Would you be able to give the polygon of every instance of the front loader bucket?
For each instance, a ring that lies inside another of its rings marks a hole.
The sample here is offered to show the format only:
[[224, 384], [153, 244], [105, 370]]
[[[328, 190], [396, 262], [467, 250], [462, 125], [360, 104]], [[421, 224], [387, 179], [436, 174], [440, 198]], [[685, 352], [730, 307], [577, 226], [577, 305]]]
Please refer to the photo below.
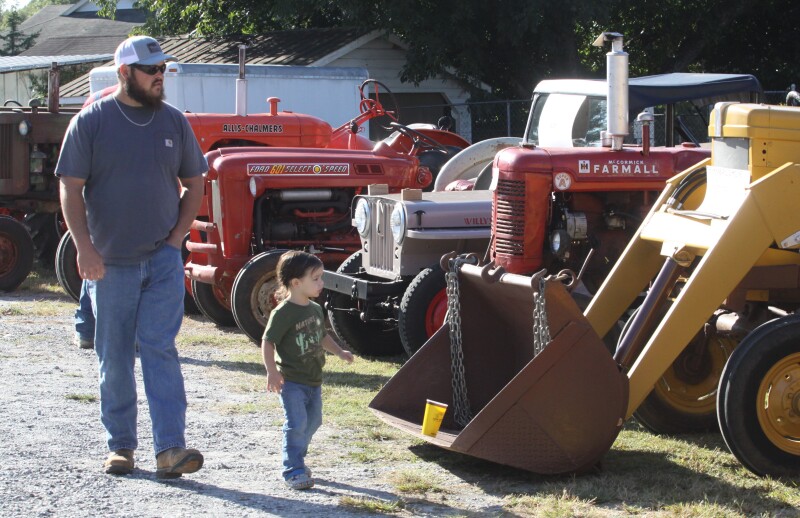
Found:
[[[473, 417], [461, 430], [454, 420], [449, 327], [445, 325], [396, 373], [370, 403], [370, 407], [385, 422], [438, 446], [495, 462], [543, 474], [553, 474], [584, 471], [594, 466], [611, 446], [621, 428], [627, 405], [627, 379], [619, 370], [608, 351], [560, 282], [546, 282], [545, 298], [551, 342], [534, 358], [533, 321], [533, 291], [530, 278], [506, 273], [499, 279], [485, 274], [488, 270], [466, 264], [461, 267], [459, 277], [463, 359], [467, 398]], [[422, 435], [421, 428], [426, 399], [447, 403], [449, 407], [436, 437]]]

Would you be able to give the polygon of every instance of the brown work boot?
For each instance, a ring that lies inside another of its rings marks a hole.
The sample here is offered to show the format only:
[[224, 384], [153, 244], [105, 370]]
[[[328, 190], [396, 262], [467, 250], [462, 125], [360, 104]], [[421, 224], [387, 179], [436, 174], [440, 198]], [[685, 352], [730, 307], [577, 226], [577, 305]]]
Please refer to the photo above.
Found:
[[183, 473], [192, 473], [198, 471], [202, 467], [204, 459], [202, 454], [197, 449], [189, 449], [178, 447], [174, 447], [157, 454], [157, 469], [156, 474], [157, 478], [167, 479], [180, 477]]
[[125, 475], [130, 474], [134, 468], [134, 454], [133, 450], [127, 449], [119, 449], [114, 451], [110, 452], [104, 464], [104, 469], [106, 474]]

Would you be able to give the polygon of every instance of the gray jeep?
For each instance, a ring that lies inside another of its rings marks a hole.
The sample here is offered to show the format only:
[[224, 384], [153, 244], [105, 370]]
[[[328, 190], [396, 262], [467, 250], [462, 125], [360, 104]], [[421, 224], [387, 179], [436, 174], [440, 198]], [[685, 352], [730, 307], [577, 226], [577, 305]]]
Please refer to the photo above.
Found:
[[485, 254], [489, 243], [491, 219], [491, 192], [487, 190], [452, 192], [422, 192], [418, 190], [406, 190], [398, 194], [377, 194], [373, 185], [369, 195], [355, 197], [352, 207], [353, 223], [361, 238], [362, 250], [349, 257], [335, 272], [324, 271], [325, 288], [328, 292], [326, 306], [333, 331], [351, 348], [360, 354], [382, 356], [402, 353], [413, 354], [443, 322], [446, 309], [445, 276], [438, 263], [441, 256], [449, 252]]

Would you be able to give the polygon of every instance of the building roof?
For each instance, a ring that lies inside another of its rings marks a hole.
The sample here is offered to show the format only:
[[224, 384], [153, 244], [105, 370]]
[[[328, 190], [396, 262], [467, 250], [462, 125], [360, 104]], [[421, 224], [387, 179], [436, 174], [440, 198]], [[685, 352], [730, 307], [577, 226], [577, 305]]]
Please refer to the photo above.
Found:
[[20, 24], [20, 30], [26, 34], [39, 33], [35, 45], [20, 54], [30, 56], [41, 55], [113, 53], [117, 45], [135, 28], [144, 24], [146, 16], [144, 11], [136, 9], [121, 9], [116, 11], [116, 16], [114, 20], [99, 17], [95, 12], [71, 12], [72, 4], [46, 6]]
[[[327, 58], [363, 37], [376, 38], [380, 33], [354, 28], [328, 28], [326, 29], [308, 29], [277, 31], [259, 35], [224, 38], [170, 37], [159, 39], [163, 52], [173, 56], [181, 63], [238, 63], [238, 46], [242, 43], [247, 45], [246, 58], [247, 64], [266, 64], [308, 66], [329, 64]], [[87, 74], [61, 87], [61, 96], [65, 98], [76, 97], [85, 97], [89, 95], [89, 76]]]
[[364, 29], [350, 28], [328, 28], [326, 29], [307, 29], [276, 31], [259, 35], [224, 38], [205, 38], [171, 37], [160, 40], [162, 48], [166, 53], [174, 56], [181, 62], [224, 63], [238, 63], [238, 44], [243, 43], [247, 44], [247, 64], [272, 64], [310, 66], [326, 56], [347, 45], [368, 32]]
[[114, 56], [111, 54], [96, 54], [94, 55], [63, 55], [41, 56], [20, 56], [0, 57], [0, 73], [4, 73], [25, 70], [49, 68], [54, 61], [62, 66], [76, 64], [107, 61]]

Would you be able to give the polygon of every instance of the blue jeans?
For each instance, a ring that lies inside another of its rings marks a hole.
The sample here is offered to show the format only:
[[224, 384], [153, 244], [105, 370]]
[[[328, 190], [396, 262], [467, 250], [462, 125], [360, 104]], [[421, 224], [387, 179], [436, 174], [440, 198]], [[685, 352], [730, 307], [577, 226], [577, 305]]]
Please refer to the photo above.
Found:
[[96, 320], [95, 350], [99, 360], [99, 373], [101, 404], [101, 421], [106, 428], [108, 450], [137, 449], [137, 392], [134, 372], [135, 358], [135, 345], [138, 341], [143, 380], [152, 423], [153, 441], [156, 454], [173, 447], [186, 447], [184, 438], [186, 402], [184, 385], [175, 342], [183, 317], [184, 276], [180, 250], [164, 244], [149, 258], [134, 265], [107, 265], [104, 279], [86, 282]]
[[94, 314], [92, 308], [91, 298], [88, 293], [87, 288], [87, 281], [83, 281], [81, 288], [79, 300], [79, 306], [75, 313], [75, 325], [76, 333], [80, 339], [94, 342], [95, 326]]
[[284, 469], [282, 473], [285, 480], [305, 472], [304, 458], [313, 435], [322, 423], [322, 409], [321, 386], [311, 386], [289, 381], [285, 381], [280, 395], [284, 411], [285, 421], [283, 428], [283, 450], [282, 457]]

